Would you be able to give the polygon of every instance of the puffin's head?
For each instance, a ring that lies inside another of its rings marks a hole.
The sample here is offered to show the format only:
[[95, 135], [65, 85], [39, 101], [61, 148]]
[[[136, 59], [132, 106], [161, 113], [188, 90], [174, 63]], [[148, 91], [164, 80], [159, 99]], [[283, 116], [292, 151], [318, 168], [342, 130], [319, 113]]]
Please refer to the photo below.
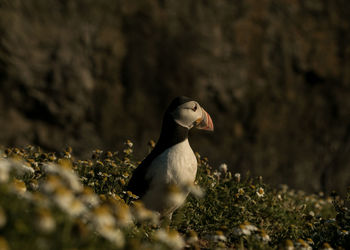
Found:
[[200, 129], [211, 131], [215, 129], [212, 120], [210, 116], [199, 104], [199, 103], [187, 97], [181, 96], [175, 98], [172, 102], [168, 108], [167, 113], [170, 114], [176, 123], [183, 127], [190, 129], [194, 127]]

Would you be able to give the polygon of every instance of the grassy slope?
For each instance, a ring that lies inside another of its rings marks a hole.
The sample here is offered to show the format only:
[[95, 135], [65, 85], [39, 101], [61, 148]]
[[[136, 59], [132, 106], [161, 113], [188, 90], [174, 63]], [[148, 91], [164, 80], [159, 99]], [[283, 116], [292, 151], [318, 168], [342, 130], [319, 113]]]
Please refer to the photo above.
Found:
[[61, 153], [45, 153], [35, 147], [30, 146], [24, 149], [6, 149], [0, 153], [0, 249], [18, 249], [22, 248], [29, 249], [103, 249], [126, 248], [132, 249], [145, 248], [181, 248], [186, 245], [190, 248], [204, 248], [225, 247], [259, 249], [273, 249], [293, 245], [300, 248], [309, 245], [316, 248], [326, 246], [350, 248], [350, 212], [336, 195], [331, 199], [322, 195], [311, 195], [289, 189], [285, 186], [278, 190], [273, 189], [263, 182], [262, 177], [254, 178], [247, 176], [242, 177], [228, 172], [213, 170], [206, 158], [201, 158], [198, 154], [199, 169], [197, 179], [198, 184], [205, 192], [205, 197], [199, 198], [191, 195], [184, 206], [174, 214], [170, 229], [155, 227], [158, 217], [134, 201], [134, 195], [123, 189], [137, 163], [132, 160], [132, 144], [128, 142], [124, 152], [117, 153], [94, 151], [90, 160], [72, 160], [70, 148]]

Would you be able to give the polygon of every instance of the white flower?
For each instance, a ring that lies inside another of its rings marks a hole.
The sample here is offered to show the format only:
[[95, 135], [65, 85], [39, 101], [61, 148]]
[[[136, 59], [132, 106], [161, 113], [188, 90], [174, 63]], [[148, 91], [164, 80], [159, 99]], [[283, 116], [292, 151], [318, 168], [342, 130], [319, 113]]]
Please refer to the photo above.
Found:
[[118, 248], [122, 248], [124, 246], [125, 242], [124, 236], [121, 230], [115, 227], [116, 226], [116, 222], [108, 207], [106, 206], [101, 206], [96, 208], [93, 212], [93, 223], [94, 223], [98, 233], [103, 237], [115, 244]]
[[236, 181], [236, 182], [240, 182], [241, 178], [241, 174], [239, 173], [235, 173], [234, 177]]
[[286, 193], [288, 189], [288, 185], [284, 184], [280, 185], [282, 192], [282, 193]]
[[237, 193], [239, 194], [237, 195], [243, 195], [245, 192], [243, 188], [239, 188]]
[[99, 206], [101, 207], [97, 207], [93, 212], [93, 219], [95, 224], [97, 228], [101, 228], [105, 227], [109, 228], [114, 227], [116, 223], [114, 218], [110, 212], [108, 207], [106, 206]]
[[123, 248], [125, 244], [125, 239], [123, 233], [120, 229], [112, 227], [100, 227], [98, 230], [99, 234], [111, 242], [118, 248]]
[[263, 241], [264, 242], [269, 242], [271, 240], [269, 236], [264, 230], [260, 230], [258, 234], [257, 233], [256, 238]]
[[46, 180], [41, 186], [44, 192], [51, 193], [58, 189], [58, 188], [63, 187], [63, 185], [60, 178], [58, 176], [50, 175], [49, 175]]
[[239, 225], [240, 226], [234, 229], [234, 233], [237, 235], [251, 235], [251, 232], [257, 231], [258, 229], [257, 227], [253, 225], [248, 222], [244, 222], [243, 224]]
[[68, 214], [69, 214], [74, 217], [77, 216], [78, 216], [86, 212], [87, 210], [87, 209], [84, 204], [80, 201], [76, 199], [74, 199], [72, 203], [70, 205], [70, 209], [68, 210]]
[[191, 245], [196, 244], [194, 243], [198, 242], [198, 236], [196, 232], [192, 230], [190, 230], [189, 235], [189, 236], [186, 241], [186, 243], [190, 244]]
[[13, 179], [11, 185], [12, 189], [16, 192], [22, 195], [24, 195], [27, 190], [26, 185], [22, 180], [17, 179]]
[[287, 239], [284, 244], [284, 249], [289, 250], [294, 250], [294, 245], [292, 241], [288, 239]]
[[0, 236], [0, 249], [3, 250], [10, 250], [10, 249], [9, 245], [4, 237]]
[[310, 245], [314, 245], [314, 243], [312, 239], [311, 238], [307, 238], [306, 241], [306, 243]]
[[36, 226], [41, 232], [45, 233], [49, 233], [56, 229], [56, 223], [49, 211], [45, 210], [40, 210], [38, 213], [37, 219]]
[[22, 177], [26, 175], [31, 175], [34, 173], [34, 169], [30, 167], [28, 163], [21, 161], [23, 160], [11, 159], [0, 159], [0, 183], [4, 183], [9, 181], [9, 177], [12, 170], [17, 177]]
[[297, 249], [302, 250], [312, 250], [311, 246], [304, 241], [305, 240], [299, 239], [298, 239], [295, 245], [296, 245]]
[[1, 228], [6, 225], [7, 220], [4, 210], [3, 211], [2, 207], [0, 207], [0, 228]]
[[57, 189], [54, 194], [54, 198], [53, 198], [56, 204], [64, 211], [68, 213], [70, 212], [71, 206], [74, 200], [74, 196], [71, 191], [63, 187], [61, 187]]
[[202, 188], [198, 185], [192, 184], [191, 184], [187, 185], [187, 187], [188, 191], [192, 194], [197, 198], [203, 198], [205, 194], [205, 193]]
[[127, 140], [125, 144], [130, 148], [134, 147], [133, 146], [133, 143], [129, 140]]
[[129, 206], [123, 203], [119, 202], [118, 201], [116, 205], [115, 203], [114, 212], [116, 215], [116, 221], [118, 225], [119, 226], [126, 227], [132, 224], [133, 223], [132, 219], [132, 215], [130, 211]]
[[215, 242], [223, 241], [223, 242], [227, 241], [227, 237], [224, 235], [222, 231], [216, 231], [216, 234], [211, 236], [210, 238], [209, 236], [210, 240], [211, 240]]
[[185, 243], [183, 239], [177, 231], [172, 230], [168, 232], [163, 229], [159, 229], [155, 234], [155, 238], [161, 242], [167, 245], [169, 248], [174, 249], [182, 249], [185, 247]]
[[10, 165], [9, 161], [2, 159], [0, 159], [0, 183], [4, 183], [8, 181], [9, 179], [10, 169]]
[[240, 236], [241, 235], [247, 235], [247, 236], [251, 234], [250, 230], [249, 230], [245, 227], [241, 225], [237, 228], [235, 228], [233, 232], [235, 232], [233, 233]]
[[259, 197], [263, 197], [265, 193], [263, 188], [261, 187], [257, 189], [256, 193], [258, 196]]
[[19, 177], [23, 177], [25, 175], [32, 175], [34, 172], [34, 168], [30, 167], [29, 163], [23, 162], [22, 160], [18, 160], [0, 159], [0, 183], [8, 181], [10, 170], [14, 170], [15, 174]]
[[257, 227], [253, 225], [248, 222], [244, 222], [243, 224], [248, 230], [252, 231], [256, 231], [259, 229]]
[[60, 176], [64, 180], [65, 180], [71, 189], [76, 192], [80, 192], [84, 189], [78, 177], [71, 168], [70, 165], [71, 164], [69, 160], [62, 160], [60, 165], [49, 163], [44, 165], [44, 171], [45, 171], [52, 174], [56, 174]]
[[324, 243], [322, 246], [321, 250], [333, 250], [333, 249], [330, 245], [329, 243]]
[[182, 189], [187, 187], [180, 187], [176, 185], [170, 185], [167, 187], [168, 201], [172, 204], [177, 204], [182, 205], [185, 200], [187, 196], [187, 194], [189, 193]]
[[133, 215], [137, 221], [142, 222], [148, 220], [152, 222], [154, 224], [158, 224], [159, 220], [159, 214], [150, 210], [146, 209], [141, 201], [134, 201], [133, 203], [132, 212], [133, 210]]
[[98, 196], [96, 195], [92, 189], [88, 187], [84, 187], [83, 193], [82, 194], [80, 198], [80, 200], [84, 202], [88, 207], [95, 207], [100, 204], [100, 200]]
[[35, 171], [34, 170], [32, 167], [28, 166], [30, 164], [28, 163], [24, 163], [23, 161], [19, 160], [12, 160], [11, 163], [12, 163], [12, 167], [14, 167], [15, 171], [17, 176], [22, 177], [26, 175], [30, 175], [34, 174]]
[[221, 176], [221, 172], [217, 171], [216, 169], [213, 173], [214, 176], [219, 180]]
[[345, 230], [338, 230], [338, 234], [339, 234], [343, 236], [349, 235], [349, 231]]
[[227, 172], [227, 164], [226, 163], [222, 163], [221, 165], [220, 163], [219, 169], [222, 173], [226, 174]]

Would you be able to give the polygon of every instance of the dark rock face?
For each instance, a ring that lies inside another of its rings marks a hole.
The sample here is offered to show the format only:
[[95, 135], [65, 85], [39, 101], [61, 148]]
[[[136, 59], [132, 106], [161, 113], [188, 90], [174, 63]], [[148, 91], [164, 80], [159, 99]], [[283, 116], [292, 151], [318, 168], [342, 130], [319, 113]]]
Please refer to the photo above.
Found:
[[146, 141], [157, 138], [164, 109], [174, 96], [186, 95], [198, 100], [212, 116], [216, 130], [214, 136], [193, 131], [191, 140], [193, 147], [211, 160], [214, 165], [224, 162], [228, 162], [233, 171], [259, 173], [273, 183], [286, 183], [296, 188], [313, 191], [335, 189], [344, 191], [350, 183], [350, 97], [350, 2], [342, 0], [327, 1], [317, 0], [298, 0], [279, 1], [275, 0], [219, 1], [122, 1], [103, 0], [99, 1], [16, 1], [0, 1], [0, 144], [15, 145], [37, 144], [49, 150], [59, 150], [70, 144], [78, 155], [84, 155], [94, 148], [116, 150], [127, 137], [136, 142], [136, 157], [140, 159], [146, 154]]

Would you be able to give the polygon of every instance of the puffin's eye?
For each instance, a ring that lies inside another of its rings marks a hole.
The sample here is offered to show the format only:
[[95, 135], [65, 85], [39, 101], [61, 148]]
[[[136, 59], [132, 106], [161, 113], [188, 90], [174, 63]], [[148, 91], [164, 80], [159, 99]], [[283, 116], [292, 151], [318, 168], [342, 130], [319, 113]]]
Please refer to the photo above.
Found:
[[197, 109], [197, 105], [196, 105], [191, 109], [195, 112]]

